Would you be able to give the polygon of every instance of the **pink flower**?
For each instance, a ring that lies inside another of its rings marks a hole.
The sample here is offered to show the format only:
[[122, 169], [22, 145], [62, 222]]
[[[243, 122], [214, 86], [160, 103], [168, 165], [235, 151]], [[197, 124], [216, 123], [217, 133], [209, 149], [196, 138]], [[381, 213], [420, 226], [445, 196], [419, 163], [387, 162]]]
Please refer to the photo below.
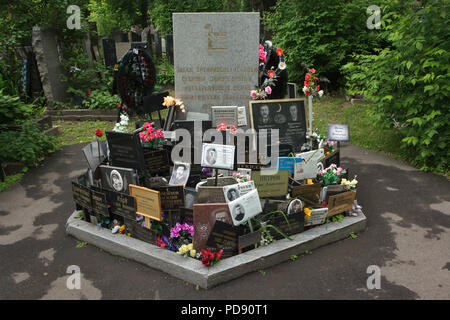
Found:
[[231, 127], [230, 125], [230, 133], [234, 135], [235, 134], [237, 133], [237, 128], [236, 127], [232, 125]]
[[270, 86], [266, 86], [268, 87], [265, 87], [265, 91], [267, 94], [271, 94], [272, 92], [272, 90]]
[[312, 68], [308, 70], [310, 71], [308, 72], [315, 73], [316, 73], [316, 70], [313, 68]]
[[233, 172], [232, 176], [235, 177], [238, 175], [238, 172]]
[[251, 90], [250, 94], [253, 99], [255, 99], [257, 97], [257, 93], [256, 90]]

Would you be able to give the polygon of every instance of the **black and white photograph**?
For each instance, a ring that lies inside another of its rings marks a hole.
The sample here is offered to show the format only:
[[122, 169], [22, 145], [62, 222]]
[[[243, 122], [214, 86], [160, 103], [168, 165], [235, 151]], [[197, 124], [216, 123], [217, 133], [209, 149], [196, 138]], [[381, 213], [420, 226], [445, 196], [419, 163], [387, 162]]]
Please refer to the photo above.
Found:
[[227, 202], [230, 202], [236, 200], [240, 195], [239, 190], [235, 187], [231, 187], [233, 188], [228, 188], [225, 195]]
[[239, 225], [253, 217], [262, 212], [261, 202], [258, 193], [257, 189], [251, 191], [246, 194], [241, 196], [235, 200], [228, 203], [229, 208], [233, 222], [235, 226]]
[[249, 111], [251, 128], [256, 130], [265, 129], [279, 129], [279, 140], [281, 144], [291, 145], [294, 146], [294, 152], [299, 152], [301, 147], [306, 141], [307, 124], [306, 117], [306, 100], [302, 98], [300, 99], [287, 99], [265, 100], [253, 100], [249, 101]]
[[302, 213], [303, 207], [301, 200], [297, 199], [293, 199], [289, 204], [287, 210], [287, 215], [295, 214], [299, 214]]
[[190, 164], [188, 163], [183, 163], [179, 162], [181, 163], [174, 163], [174, 167], [172, 173], [171, 178], [169, 182], [169, 185], [180, 185], [185, 186], [187, 181], [189, 177], [190, 169]]
[[225, 169], [232, 170], [234, 167], [234, 160], [235, 146], [230, 145], [208, 144], [203, 144], [201, 166], [211, 168]]
[[101, 183], [103, 188], [109, 190], [127, 194], [129, 193], [129, 184], [137, 184], [137, 177], [134, 169], [102, 165], [100, 167]]
[[240, 197], [255, 189], [255, 186], [253, 181], [246, 181], [248, 182], [243, 182], [236, 184], [224, 186], [223, 189], [226, 202], [230, 202], [235, 200]]

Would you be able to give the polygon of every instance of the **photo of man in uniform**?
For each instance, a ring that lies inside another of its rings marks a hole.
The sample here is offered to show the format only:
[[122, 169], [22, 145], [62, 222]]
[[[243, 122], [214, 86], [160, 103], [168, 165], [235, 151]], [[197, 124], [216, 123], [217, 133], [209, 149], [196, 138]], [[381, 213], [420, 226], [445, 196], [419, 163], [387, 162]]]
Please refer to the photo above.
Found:
[[215, 148], [209, 148], [206, 152], [206, 161], [208, 164], [213, 165], [216, 163], [217, 157], [217, 152]]
[[236, 200], [240, 195], [238, 190], [234, 188], [233, 188], [229, 190], [228, 189], [227, 196], [228, 200], [231, 201]]
[[260, 116], [259, 123], [260, 125], [271, 124], [269, 106], [265, 104], [261, 106], [259, 110], [260, 112]]
[[233, 216], [236, 221], [240, 221], [245, 217], [245, 213], [244, 209], [241, 204], [238, 204], [234, 207], [233, 212]]
[[187, 181], [189, 176], [190, 166], [189, 164], [181, 163], [177, 163], [179, 164], [175, 164], [169, 184], [170, 185], [185, 185]]
[[291, 105], [289, 108], [290, 115], [291, 119], [290, 120], [295, 122], [298, 121], [298, 113], [297, 106], [295, 105]]

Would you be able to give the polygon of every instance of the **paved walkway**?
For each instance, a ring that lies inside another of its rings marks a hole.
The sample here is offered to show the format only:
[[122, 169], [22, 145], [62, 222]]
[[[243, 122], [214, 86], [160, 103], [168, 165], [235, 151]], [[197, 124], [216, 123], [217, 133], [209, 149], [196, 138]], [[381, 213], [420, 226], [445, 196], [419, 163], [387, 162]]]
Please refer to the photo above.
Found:
[[[359, 182], [357, 198], [368, 218], [368, 228], [355, 239], [350, 238], [318, 249], [312, 253], [259, 272], [255, 272], [208, 290], [196, 289], [193, 285], [132, 261], [108, 254], [91, 245], [76, 248], [77, 240], [65, 234], [65, 222], [73, 210], [70, 181], [87, 167], [81, 152], [82, 145], [73, 145], [62, 149], [46, 159], [43, 165], [28, 172], [21, 181], [0, 195], [0, 299], [230, 299], [450, 299], [450, 182], [442, 176], [422, 172], [380, 154], [350, 145], [345, 145], [342, 150], [342, 166], [350, 168], [350, 175], [357, 174]], [[82, 274], [81, 290], [70, 290], [66, 288], [67, 268], [72, 265], [78, 265]], [[371, 264], [381, 267], [381, 289], [367, 290], [367, 269]]]

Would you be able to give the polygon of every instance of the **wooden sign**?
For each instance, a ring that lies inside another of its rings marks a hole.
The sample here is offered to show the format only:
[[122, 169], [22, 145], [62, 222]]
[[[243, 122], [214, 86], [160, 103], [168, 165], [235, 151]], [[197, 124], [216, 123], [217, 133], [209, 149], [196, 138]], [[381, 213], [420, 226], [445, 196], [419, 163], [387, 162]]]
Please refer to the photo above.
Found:
[[72, 183], [72, 187], [73, 199], [76, 204], [77, 205], [88, 210], [92, 210], [92, 203], [91, 190], [88, 188], [77, 183], [73, 182]]
[[207, 242], [207, 247], [219, 249], [223, 249], [223, 257], [229, 257], [238, 254], [238, 237], [243, 234], [245, 228], [241, 227], [235, 227], [227, 223], [220, 221], [215, 221], [214, 227], [212, 229]]
[[[299, 213], [291, 214], [286, 216], [287, 222], [283, 215], [279, 215], [275, 217], [270, 219], [270, 223], [277, 227], [281, 231], [288, 236], [302, 232], [303, 232], [304, 228], [304, 216], [303, 212]], [[285, 237], [273, 229], [268, 229], [273, 237], [278, 240]]]
[[112, 213], [131, 220], [136, 220], [136, 202], [134, 197], [124, 194], [112, 191], [110, 192], [111, 202], [111, 211]]
[[294, 197], [301, 197], [301, 199], [308, 200], [314, 204], [318, 204], [320, 199], [320, 194], [322, 186], [320, 183], [314, 183], [316, 184], [307, 185], [293, 186], [291, 192], [291, 196]]
[[167, 150], [144, 150], [144, 157], [147, 170], [152, 175], [166, 176], [170, 174], [170, 170], [171, 160], [169, 154]]
[[141, 215], [145, 217], [146, 227], [150, 229], [150, 218], [158, 221], [162, 221], [161, 212], [161, 206], [160, 193], [157, 191], [143, 187], [133, 185], [129, 185], [130, 191], [130, 195], [135, 197], [136, 201], [136, 213]]
[[178, 210], [180, 208], [185, 206], [185, 197], [184, 190], [183, 186], [161, 186], [159, 187], [154, 187], [154, 190], [159, 191], [159, 194], [161, 202], [161, 211], [169, 211]]
[[195, 204], [193, 214], [194, 212], [194, 231], [195, 229], [193, 245], [196, 250], [199, 251], [206, 248], [206, 244], [209, 238], [212, 228], [213, 230], [214, 225], [217, 220], [232, 225], [233, 221], [227, 204], [216, 203], [214, 204]]
[[342, 212], [347, 211], [352, 209], [354, 201], [356, 196], [356, 192], [354, 191], [350, 191], [342, 193], [332, 196], [329, 197], [327, 218], [328, 217], [329, 217]]
[[241, 254], [243, 249], [244, 249], [252, 245], [259, 244], [260, 244], [262, 235], [262, 232], [260, 228], [259, 230], [251, 233], [240, 236], [239, 235], [238, 242], [238, 253]]
[[103, 192], [95, 190], [91, 190], [92, 198], [92, 210], [96, 213], [106, 217], [109, 217], [108, 203], [107, 198], [107, 191]]
[[272, 197], [285, 196], [288, 192], [288, 188], [289, 170], [280, 170], [275, 173], [269, 174], [264, 174], [260, 171], [252, 171], [251, 178], [254, 182], [260, 198], [268, 197]]

